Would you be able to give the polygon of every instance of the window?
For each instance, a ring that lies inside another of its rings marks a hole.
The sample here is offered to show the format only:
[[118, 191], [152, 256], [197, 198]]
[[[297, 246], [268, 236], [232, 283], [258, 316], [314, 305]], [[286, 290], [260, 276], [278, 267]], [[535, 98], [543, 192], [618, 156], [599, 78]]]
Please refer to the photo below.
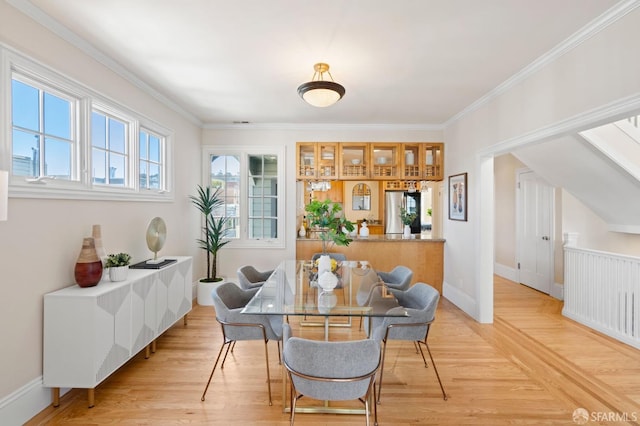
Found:
[[73, 167], [77, 157], [77, 141], [74, 129], [76, 106], [79, 101], [48, 86], [30, 79], [14, 77], [11, 82], [12, 112], [12, 167], [13, 175], [37, 178], [46, 176], [66, 180], [77, 179]]
[[139, 185], [140, 189], [156, 190], [160, 190], [165, 187], [164, 183], [165, 179], [163, 174], [164, 166], [164, 146], [165, 144], [164, 137], [149, 130], [142, 128], [139, 134]]
[[8, 137], [0, 141], [0, 168], [10, 168], [10, 188], [12, 195], [23, 197], [65, 198], [111, 200], [171, 200], [171, 131], [79, 83], [75, 82], [16, 52], [0, 46], [0, 85], [9, 89], [0, 91], [0, 104], [9, 107], [1, 118], [0, 126]]
[[224, 213], [230, 218], [228, 237], [233, 240], [229, 247], [284, 247], [284, 193], [278, 190], [284, 187], [284, 154], [282, 148], [250, 147], [228, 149], [207, 147], [203, 153], [205, 175], [204, 184], [209, 186], [222, 188], [225, 205], [215, 215], [220, 216]]
[[93, 184], [98, 184], [128, 187], [129, 183], [127, 170], [129, 166], [128, 142], [128, 123], [104, 113], [93, 110], [91, 117], [92, 170], [91, 177]]
[[278, 171], [277, 166], [278, 158], [274, 155], [248, 155], [248, 162], [249, 165], [247, 178], [248, 190], [248, 226], [249, 238], [256, 239], [278, 238], [278, 228], [277, 230], [278, 214], [277, 204], [278, 198]]

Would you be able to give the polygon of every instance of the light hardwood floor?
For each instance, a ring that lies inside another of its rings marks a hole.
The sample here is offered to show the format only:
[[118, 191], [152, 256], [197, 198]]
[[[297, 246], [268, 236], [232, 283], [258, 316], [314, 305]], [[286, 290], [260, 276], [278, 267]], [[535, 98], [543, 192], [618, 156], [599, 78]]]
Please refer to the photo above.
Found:
[[[380, 425], [461, 425], [546, 424], [573, 425], [572, 414], [577, 408], [585, 408], [591, 417], [589, 424], [640, 424], [640, 351], [611, 339], [561, 316], [562, 303], [527, 287], [495, 277], [495, 319], [493, 324], [479, 324], [442, 298], [429, 343], [449, 399], [444, 402], [431, 365], [426, 369], [410, 343], [392, 342], [388, 348], [382, 398], [378, 416]], [[287, 425], [289, 415], [282, 412], [282, 376], [274, 343], [269, 344], [274, 406], [268, 404], [262, 343], [240, 342], [223, 369], [216, 371], [205, 402], [199, 400], [221, 342], [220, 326], [215, 321], [213, 308], [196, 306], [189, 315], [186, 328], [181, 321], [157, 340], [157, 351], [147, 360], [142, 352], [95, 389], [95, 408], [87, 409], [86, 390], [73, 390], [62, 397], [60, 407], [46, 409], [31, 420], [28, 425], [53, 424], [111, 425], [136, 424]], [[296, 425], [341, 425], [364, 424], [363, 417], [331, 414], [298, 414]], [[332, 339], [354, 338], [360, 335], [356, 320], [351, 330], [331, 330]], [[320, 335], [317, 329], [295, 327], [294, 334], [306, 336]]]

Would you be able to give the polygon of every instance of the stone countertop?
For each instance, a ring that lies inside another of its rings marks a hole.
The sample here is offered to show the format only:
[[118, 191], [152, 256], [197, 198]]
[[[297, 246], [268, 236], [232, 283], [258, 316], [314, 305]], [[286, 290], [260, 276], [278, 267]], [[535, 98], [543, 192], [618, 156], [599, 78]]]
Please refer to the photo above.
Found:
[[[380, 235], [371, 235], [367, 237], [350, 237], [355, 242], [386, 242], [390, 241], [407, 242], [445, 242], [446, 240], [442, 238], [437, 238], [433, 237], [429, 234], [412, 234], [411, 239], [403, 238], [402, 234], [384, 234]], [[296, 241], [320, 241], [320, 238], [314, 238], [298, 237]]]

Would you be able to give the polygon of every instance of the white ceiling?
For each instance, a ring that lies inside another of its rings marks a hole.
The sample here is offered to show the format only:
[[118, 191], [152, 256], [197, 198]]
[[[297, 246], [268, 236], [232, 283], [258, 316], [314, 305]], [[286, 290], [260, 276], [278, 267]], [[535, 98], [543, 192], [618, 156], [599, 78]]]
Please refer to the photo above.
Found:
[[[441, 125], [578, 31], [619, 1], [613, 0], [346, 0], [305, 1], [300, 0], [30, 0], [33, 4], [203, 123], [216, 125], [244, 121], [253, 123]], [[330, 63], [333, 78], [346, 87], [346, 96], [334, 106], [322, 109], [309, 106], [297, 96], [297, 86], [312, 79], [314, 62]], [[19, 7], [31, 7], [28, 0], [8, 0]]]

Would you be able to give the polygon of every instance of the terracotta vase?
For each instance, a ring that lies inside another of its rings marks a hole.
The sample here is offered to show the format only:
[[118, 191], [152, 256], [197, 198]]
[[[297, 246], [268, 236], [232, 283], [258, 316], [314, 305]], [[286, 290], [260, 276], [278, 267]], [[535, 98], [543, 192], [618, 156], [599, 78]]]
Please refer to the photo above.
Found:
[[81, 287], [89, 287], [97, 285], [101, 279], [103, 271], [103, 266], [101, 260], [96, 253], [94, 240], [91, 236], [83, 239], [83, 245], [79, 256], [76, 262], [74, 271], [76, 283]]

